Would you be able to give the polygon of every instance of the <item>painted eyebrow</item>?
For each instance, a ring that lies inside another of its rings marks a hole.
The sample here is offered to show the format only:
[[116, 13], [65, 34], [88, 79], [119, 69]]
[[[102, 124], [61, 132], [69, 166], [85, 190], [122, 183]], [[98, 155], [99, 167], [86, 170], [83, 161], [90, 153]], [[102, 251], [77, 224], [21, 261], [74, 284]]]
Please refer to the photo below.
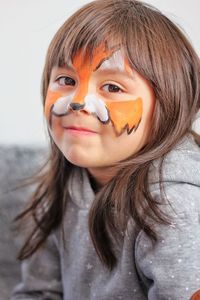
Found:
[[[127, 78], [127, 77], [132, 80], [136, 79], [135, 78], [135, 75], [133, 69], [132, 71], [132, 75], [126, 71], [125, 70], [123, 71], [116, 67], [115, 69], [114, 67], [112, 68], [108, 67], [103, 69], [101, 69], [101, 64], [104, 62], [102, 61], [100, 65], [99, 63], [99, 67], [94, 70], [93, 71], [94, 74], [107, 75], [118, 75], [118, 74]], [[65, 71], [69, 70], [76, 74], [76, 69], [74, 69], [73, 65], [70, 65], [66, 63], [64, 66], [54, 66], [58, 69]], [[106, 60], [108, 59], [103, 59]]]
[[75, 69], [73, 68], [74, 67], [66, 64], [62, 66], [56, 66], [57, 69], [63, 70], [67, 70], [74, 71], [75, 73]]
[[120, 75], [128, 77], [133, 80], [134, 78], [135, 80], [134, 71], [132, 71], [132, 75], [125, 71], [123, 71], [118, 68], [106, 68], [101, 70], [100, 68], [98, 69], [93, 71], [96, 75], [96, 73], [104, 75], [112, 75], [110, 74], [114, 75], [112, 74], [116, 75]]

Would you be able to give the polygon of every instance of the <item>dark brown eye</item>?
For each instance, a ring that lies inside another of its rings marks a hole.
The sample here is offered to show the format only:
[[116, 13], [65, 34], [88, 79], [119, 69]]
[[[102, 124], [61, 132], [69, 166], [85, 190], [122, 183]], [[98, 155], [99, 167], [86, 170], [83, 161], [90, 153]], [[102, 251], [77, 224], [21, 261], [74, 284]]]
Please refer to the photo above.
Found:
[[112, 84], [106, 84], [105, 86], [104, 84], [103, 90], [111, 93], [118, 93], [123, 91], [116, 85]]
[[74, 79], [70, 77], [66, 76], [61, 76], [63, 77], [60, 77], [57, 79], [58, 83], [62, 86], [75, 86], [76, 83]]

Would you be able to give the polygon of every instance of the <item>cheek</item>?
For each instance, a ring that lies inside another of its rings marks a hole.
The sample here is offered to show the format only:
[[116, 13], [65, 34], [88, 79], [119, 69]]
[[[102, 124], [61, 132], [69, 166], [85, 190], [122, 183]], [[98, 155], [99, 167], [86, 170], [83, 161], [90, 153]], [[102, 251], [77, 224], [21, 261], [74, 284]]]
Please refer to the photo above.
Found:
[[119, 162], [127, 158], [137, 152], [140, 146], [140, 142], [138, 138], [136, 137], [135, 133], [131, 133], [129, 136], [126, 131], [124, 133], [117, 137], [115, 133], [113, 133], [104, 138], [102, 145], [102, 152], [101, 159], [109, 165], [110, 164]]
[[123, 101], [113, 102], [106, 102], [106, 105], [109, 111], [110, 118], [114, 126], [115, 130], [117, 134], [118, 135], [122, 134], [125, 129], [127, 130], [127, 133], [131, 133], [133, 129], [137, 128], [142, 118], [143, 110], [143, 102], [142, 98], [138, 98], [134, 100]]
[[156, 100], [155, 94], [153, 89], [148, 82], [144, 81], [144, 79], [142, 79], [142, 81], [140, 84], [140, 90], [143, 95], [142, 94], [144, 100], [143, 101], [143, 118], [146, 123], [151, 123], [152, 118], [154, 111]]
[[143, 123], [146, 128], [147, 126], [147, 129], [150, 129], [152, 122], [152, 120], [155, 108], [155, 99], [156, 98], [153, 97], [149, 98], [146, 102], [144, 106], [143, 117]]
[[44, 109], [45, 115], [46, 118], [49, 123], [50, 121], [50, 113], [52, 106], [57, 100], [58, 98], [62, 97], [62, 94], [60, 92], [56, 92], [49, 90], [48, 89], [47, 95], [45, 101]]
[[55, 143], [58, 145], [62, 139], [63, 136], [63, 132], [62, 127], [60, 123], [61, 122], [60, 118], [59, 118], [52, 116], [52, 126], [50, 128], [50, 133]]

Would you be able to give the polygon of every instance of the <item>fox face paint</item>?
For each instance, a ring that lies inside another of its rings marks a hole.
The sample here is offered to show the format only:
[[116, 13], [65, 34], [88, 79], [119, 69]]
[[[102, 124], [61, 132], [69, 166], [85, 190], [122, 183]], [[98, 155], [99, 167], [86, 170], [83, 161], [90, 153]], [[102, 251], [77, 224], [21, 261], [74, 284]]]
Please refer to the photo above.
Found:
[[93, 74], [98, 71], [105, 71], [114, 68], [118, 71], [120, 71], [132, 76], [132, 71], [127, 62], [124, 58], [120, 50], [107, 52], [104, 47], [100, 46], [95, 51], [92, 62], [89, 58], [83, 56], [81, 52], [75, 56], [72, 62], [72, 66], [78, 76], [79, 80], [77, 87], [71, 90], [67, 95], [57, 91], [52, 86], [48, 90], [45, 105], [45, 114], [51, 127], [51, 121], [53, 115], [57, 117], [65, 116], [73, 111], [79, 110], [83, 110], [95, 116], [104, 124], [112, 122], [114, 128], [117, 135], [119, 135], [126, 130], [128, 134], [129, 134], [138, 127], [142, 117], [143, 107], [141, 98], [118, 100], [113, 100], [102, 97], [95, 93], [88, 93], [90, 79]]

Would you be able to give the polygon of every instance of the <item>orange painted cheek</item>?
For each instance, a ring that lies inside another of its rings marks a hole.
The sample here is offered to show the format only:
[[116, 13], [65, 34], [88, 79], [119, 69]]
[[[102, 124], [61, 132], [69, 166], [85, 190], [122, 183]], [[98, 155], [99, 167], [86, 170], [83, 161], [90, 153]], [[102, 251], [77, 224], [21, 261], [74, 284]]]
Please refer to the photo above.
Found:
[[117, 133], [118, 134], [120, 134], [126, 127], [129, 134], [134, 128], [138, 126], [140, 121], [142, 117], [143, 107], [142, 100], [141, 98], [137, 98], [136, 100], [123, 101], [115, 102], [106, 102], [106, 105], [109, 111], [110, 118], [113, 123], [115, 129]]
[[58, 92], [53, 92], [55, 91], [48, 90], [47, 95], [45, 101], [45, 107], [44, 112], [47, 120], [49, 121], [50, 119], [50, 112], [52, 105], [56, 102], [58, 98], [62, 97], [62, 94]]

